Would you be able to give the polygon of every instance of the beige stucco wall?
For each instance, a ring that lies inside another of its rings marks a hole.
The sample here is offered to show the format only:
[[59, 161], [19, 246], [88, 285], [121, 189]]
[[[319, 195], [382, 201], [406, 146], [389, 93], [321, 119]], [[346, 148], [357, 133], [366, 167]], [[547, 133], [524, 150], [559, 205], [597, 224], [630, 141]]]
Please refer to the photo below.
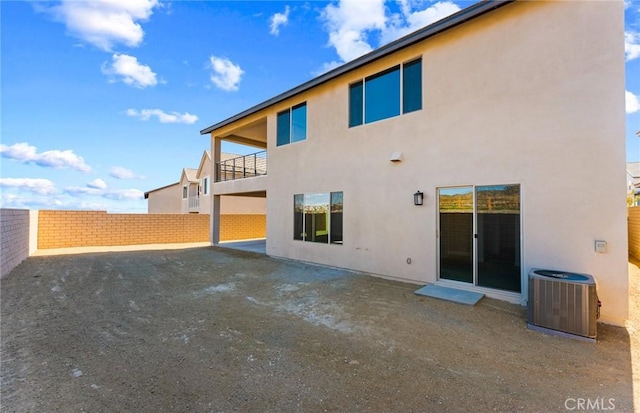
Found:
[[[211, 204], [211, 197], [210, 193], [211, 189], [211, 161], [208, 156], [204, 155], [203, 160], [201, 167], [198, 172], [198, 177], [201, 186], [199, 200], [199, 208], [198, 212], [201, 214], [210, 214]], [[209, 192], [205, 195], [203, 186], [205, 177], [209, 177]]]
[[[259, 116], [267, 115], [269, 166], [267, 189], [267, 254], [342, 267], [419, 283], [437, 282], [437, 218], [436, 191], [439, 186], [521, 184], [523, 291], [520, 301], [526, 300], [526, 273], [534, 266], [593, 274], [598, 283], [598, 294], [603, 304], [601, 321], [622, 326], [628, 315], [628, 292], [625, 188], [623, 2], [517, 2], [434, 37], [268, 109]], [[420, 56], [423, 60], [423, 110], [348, 129], [348, 83]], [[327, 245], [293, 241], [293, 194], [344, 191], [344, 245]], [[276, 112], [306, 100], [308, 106], [307, 140], [276, 148]], [[425, 193], [425, 206], [414, 207], [411, 196], [418, 189]], [[594, 240], [608, 241], [607, 253], [595, 253]], [[391, 163], [388, 159], [395, 151], [403, 152], [403, 162]], [[510, 299], [494, 290], [489, 295]]]
[[148, 213], [152, 214], [169, 213], [181, 213], [182, 205], [181, 199], [182, 195], [182, 188], [179, 183], [148, 193]]
[[262, 215], [266, 214], [266, 198], [241, 196], [221, 196], [221, 205], [220, 210], [221, 214], [248, 215], [254, 215], [252, 214]]

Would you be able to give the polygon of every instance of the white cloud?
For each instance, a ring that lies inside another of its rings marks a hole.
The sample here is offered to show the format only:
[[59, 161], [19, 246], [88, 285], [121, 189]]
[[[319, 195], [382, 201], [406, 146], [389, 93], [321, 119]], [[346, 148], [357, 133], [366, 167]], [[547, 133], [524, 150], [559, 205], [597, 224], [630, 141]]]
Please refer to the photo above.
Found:
[[106, 51], [111, 51], [116, 44], [123, 44], [129, 47], [136, 47], [140, 45], [144, 36], [144, 32], [139, 22], [147, 20], [152, 14], [154, 8], [160, 6], [158, 0], [63, 0], [60, 4], [48, 10], [58, 20], [65, 24], [69, 34]]
[[382, 33], [381, 38], [381, 43], [386, 44], [403, 36], [435, 22], [461, 10], [459, 6], [452, 2], [448, 1], [438, 2], [423, 10], [411, 11], [407, 4], [403, 9], [403, 14], [400, 16], [394, 16]]
[[88, 185], [84, 187], [68, 187], [64, 189], [64, 192], [68, 194], [73, 196], [88, 195], [97, 195], [99, 196], [104, 194], [104, 190], [99, 188], [89, 187]]
[[288, 5], [285, 8], [284, 13], [276, 13], [271, 17], [270, 22], [270, 32], [272, 35], [279, 36], [279, 31], [281, 26], [285, 26], [288, 24], [288, 20], [290, 9]]
[[[416, 8], [423, 3], [406, 0], [400, 0], [400, 13], [387, 15], [385, 7], [385, 0], [364, 1], [360, 0], [341, 0], [336, 4], [330, 4], [324, 10], [323, 15], [329, 35], [329, 45], [334, 47], [342, 62], [347, 62], [368, 53], [378, 46], [389, 42], [441, 19], [461, 9], [451, 1], [441, 1], [422, 9]], [[373, 34], [379, 37], [380, 43], [372, 46], [369, 41], [369, 37]]]
[[120, 166], [115, 166], [110, 169], [110, 175], [115, 178], [120, 179], [145, 179], [145, 177], [137, 174], [131, 170]]
[[336, 68], [342, 65], [343, 63], [344, 62], [336, 61], [332, 61], [330, 62], [326, 62], [317, 70], [312, 72], [313, 77], [318, 76], [319, 76]]
[[155, 74], [150, 67], [139, 63], [136, 57], [123, 54], [114, 54], [112, 57], [112, 62], [110, 66], [106, 61], [102, 66], [102, 72], [109, 77], [109, 81], [113, 83], [119, 80], [129, 85], [139, 88], [143, 88], [157, 85], [158, 81]]
[[90, 172], [91, 168], [85, 163], [83, 158], [77, 155], [71, 150], [52, 150], [38, 153], [36, 147], [25, 143], [17, 143], [9, 146], [0, 143], [0, 153], [2, 157], [15, 160], [24, 163], [34, 163], [43, 167], [50, 167], [56, 169], [62, 169], [69, 168], [84, 172]]
[[212, 56], [210, 58], [210, 66], [213, 71], [210, 78], [211, 82], [217, 87], [226, 91], [234, 91], [238, 90], [238, 85], [244, 72], [239, 65], [232, 63], [229, 59]]
[[626, 113], [629, 114], [640, 112], [640, 97], [636, 95], [629, 91], [625, 91], [625, 103]]
[[148, 121], [153, 116], [157, 117], [160, 123], [178, 123], [191, 124], [195, 123], [198, 119], [197, 115], [193, 115], [186, 112], [182, 114], [175, 112], [167, 113], [159, 109], [143, 109], [139, 111], [131, 108], [125, 112], [128, 116], [137, 118], [144, 121]]
[[107, 187], [107, 185], [105, 181], [101, 179], [97, 178], [87, 183], [87, 187], [97, 189], [106, 189]]
[[[115, 200], [129, 200], [142, 199], [144, 195], [144, 192], [137, 189], [109, 189], [104, 181], [98, 179], [89, 183], [83, 187], [68, 187], [64, 189], [64, 193], [74, 197], [81, 197], [85, 195], [98, 196], [108, 199]], [[96, 181], [102, 181], [96, 185]], [[103, 183], [104, 187], [99, 187]]]
[[355, 0], [340, 0], [337, 5], [329, 4], [324, 10], [322, 15], [325, 20], [329, 34], [329, 45], [335, 48], [338, 55], [343, 62], [347, 62], [371, 51], [372, 48], [367, 41], [368, 31], [384, 29], [386, 21], [384, 4], [384, 0], [363, 1]]
[[629, 61], [640, 57], [640, 33], [631, 31], [625, 31], [624, 36], [625, 57], [626, 61]]
[[116, 200], [132, 200], [143, 199], [144, 195], [143, 191], [136, 189], [126, 189], [122, 190], [111, 190], [102, 195], [106, 198]]
[[49, 194], [45, 195], [23, 192], [17, 194], [5, 191], [1, 194], [0, 205], [4, 208], [35, 209], [60, 209], [65, 207], [64, 202], [60, 200], [57, 196], [53, 196]]
[[47, 179], [21, 178], [0, 178], [0, 187], [5, 188], [16, 188], [42, 195], [49, 195], [57, 192], [54, 183]]

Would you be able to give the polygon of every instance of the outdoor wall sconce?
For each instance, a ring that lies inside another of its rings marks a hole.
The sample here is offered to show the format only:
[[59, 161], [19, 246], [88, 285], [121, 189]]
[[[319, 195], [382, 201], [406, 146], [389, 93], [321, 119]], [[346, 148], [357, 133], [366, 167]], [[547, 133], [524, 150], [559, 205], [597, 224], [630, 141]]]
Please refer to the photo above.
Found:
[[424, 196], [423, 192], [422, 192], [418, 190], [418, 191], [413, 194], [414, 200], [414, 205], [419, 206], [423, 205], [423, 200]]

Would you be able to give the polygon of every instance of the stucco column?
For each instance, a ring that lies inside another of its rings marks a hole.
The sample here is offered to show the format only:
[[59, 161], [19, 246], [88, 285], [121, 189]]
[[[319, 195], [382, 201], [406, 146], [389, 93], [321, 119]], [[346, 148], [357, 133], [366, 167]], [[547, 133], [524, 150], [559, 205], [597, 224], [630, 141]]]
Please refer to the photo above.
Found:
[[213, 195], [211, 216], [210, 214], [210, 225], [211, 241], [212, 245], [217, 245], [220, 240], [220, 195]]
[[211, 150], [212, 160], [211, 158], [212, 166], [211, 164], [212, 175], [211, 194], [212, 198], [210, 216], [210, 239], [212, 245], [217, 245], [220, 240], [220, 195], [216, 195], [216, 189], [215, 182], [217, 182], [219, 178], [219, 169], [218, 165], [221, 159], [221, 139], [213, 136], [212, 133], [211, 142], [212, 149]]

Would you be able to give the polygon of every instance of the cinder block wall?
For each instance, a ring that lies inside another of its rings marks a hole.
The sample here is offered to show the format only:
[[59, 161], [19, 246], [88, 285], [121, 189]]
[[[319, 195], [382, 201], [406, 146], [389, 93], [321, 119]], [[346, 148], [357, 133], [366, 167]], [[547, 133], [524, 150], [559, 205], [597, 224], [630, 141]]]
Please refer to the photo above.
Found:
[[640, 206], [628, 208], [628, 230], [629, 254], [632, 255], [638, 259], [640, 259]]
[[225, 241], [260, 238], [266, 238], [266, 215], [262, 214], [225, 214], [220, 216], [220, 240]]
[[152, 244], [173, 243], [204, 242], [209, 241], [209, 215], [189, 214], [108, 214], [104, 211], [74, 211], [42, 210], [39, 213], [38, 238], [38, 249], [44, 249], [74, 247]]
[[33, 232], [29, 230], [38, 224], [32, 217], [37, 217], [38, 211], [34, 211], [19, 209], [0, 209], [0, 227], [1, 241], [0, 264], [0, 279], [7, 274], [21, 262], [29, 256], [36, 248], [36, 242]]

